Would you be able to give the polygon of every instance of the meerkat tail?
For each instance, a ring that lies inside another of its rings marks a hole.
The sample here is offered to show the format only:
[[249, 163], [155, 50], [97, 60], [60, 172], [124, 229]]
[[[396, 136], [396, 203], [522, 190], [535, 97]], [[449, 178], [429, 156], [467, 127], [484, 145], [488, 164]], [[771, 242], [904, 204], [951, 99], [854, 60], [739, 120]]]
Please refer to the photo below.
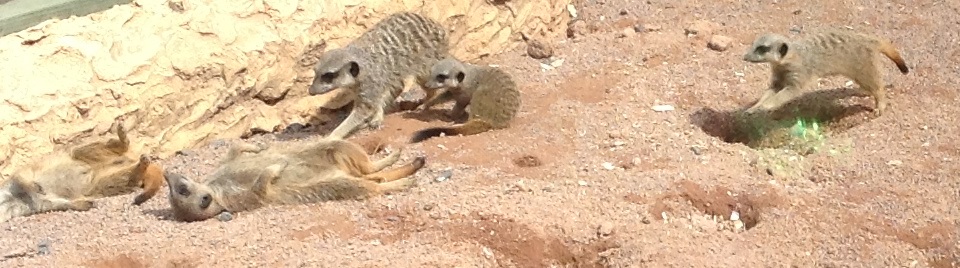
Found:
[[417, 143], [433, 137], [439, 136], [442, 134], [450, 136], [453, 135], [462, 135], [466, 136], [481, 133], [493, 129], [493, 126], [485, 121], [477, 119], [471, 119], [463, 124], [447, 127], [437, 127], [424, 129], [416, 132], [411, 139], [411, 143]]
[[902, 74], [906, 74], [909, 73], [909, 69], [901, 56], [897, 50], [891, 42], [886, 40], [882, 40], [879, 46], [879, 51], [890, 59], [895, 63]]

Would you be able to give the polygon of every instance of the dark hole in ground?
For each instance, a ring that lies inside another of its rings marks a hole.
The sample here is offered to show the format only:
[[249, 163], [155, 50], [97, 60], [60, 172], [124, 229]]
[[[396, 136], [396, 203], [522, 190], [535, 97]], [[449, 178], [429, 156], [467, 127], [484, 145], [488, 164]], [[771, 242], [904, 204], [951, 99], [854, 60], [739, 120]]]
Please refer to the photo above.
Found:
[[496, 214], [473, 212], [462, 215], [453, 215], [445, 220], [439, 220], [429, 216], [427, 210], [393, 209], [376, 209], [366, 215], [380, 224], [384, 230], [392, 230], [392, 232], [377, 234], [364, 239], [375, 238], [385, 244], [391, 244], [405, 239], [416, 233], [428, 233], [437, 232], [443, 234], [437, 238], [452, 242], [475, 242], [486, 248], [490, 258], [494, 258], [505, 266], [520, 267], [609, 267], [606, 252], [619, 249], [621, 244], [612, 237], [598, 240], [577, 242], [549, 233], [542, 233], [519, 221]]
[[[816, 90], [803, 95], [777, 109], [765, 112], [758, 112], [753, 115], [747, 115], [743, 112], [747, 107], [731, 111], [719, 111], [709, 108], [704, 108], [690, 115], [688, 120], [709, 135], [719, 138], [728, 143], [741, 143], [753, 148], [779, 148], [797, 146], [802, 148], [795, 148], [803, 154], [808, 154], [809, 143], [813, 138], [804, 139], [792, 133], [791, 129], [798, 121], [809, 122], [818, 122], [821, 133], [837, 133], [856, 126], [873, 117], [872, 108], [861, 104], [844, 105], [840, 101], [852, 96], [865, 97], [866, 101], [872, 105], [873, 99], [859, 91], [859, 89], [841, 88], [828, 90]], [[853, 116], [859, 114], [865, 114], [868, 116]]]
[[692, 204], [698, 210], [706, 214], [721, 217], [726, 220], [730, 220], [731, 215], [735, 210], [739, 215], [740, 221], [743, 222], [745, 230], [750, 230], [761, 222], [761, 212], [764, 208], [777, 206], [783, 201], [779, 195], [774, 192], [769, 192], [757, 194], [753, 193], [736, 192], [721, 186], [717, 186], [709, 190], [705, 189], [695, 182], [685, 180], [678, 183], [679, 190], [678, 195]]

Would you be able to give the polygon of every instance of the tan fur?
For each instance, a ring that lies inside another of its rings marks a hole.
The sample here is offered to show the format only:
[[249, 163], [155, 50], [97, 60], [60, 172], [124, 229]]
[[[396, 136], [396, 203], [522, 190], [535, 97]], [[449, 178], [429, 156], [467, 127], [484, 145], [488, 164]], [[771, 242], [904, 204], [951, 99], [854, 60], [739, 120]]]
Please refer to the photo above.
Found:
[[521, 101], [521, 96], [517, 85], [510, 74], [496, 67], [475, 65], [462, 62], [452, 57], [440, 61], [431, 68], [431, 79], [423, 86], [427, 96], [420, 109], [425, 110], [435, 105], [453, 99], [456, 103], [448, 115], [453, 118], [462, 118], [469, 104], [470, 110], [469, 117], [465, 123], [449, 127], [438, 127], [421, 130], [414, 134], [411, 142], [415, 143], [441, 134], [450, 135], [472, 135], [495, 129], [507, 128], [520, 109]]
[[323, 94], [338, 88], [345, 88], [354, 98], [353, 107], [349, 115], [327, 137], [344, 139], [361, 128], [381, 129], [384, 116], [388, 109], [392, 109], [398, 95], [414, 86], [423, 84], [432, 64], [446, 56], [448, 52], [448, 39], [446, 30], [438, 22], [418, 14], [409, 12], [398, 12], [383, 19], [345, 47], [330, 50], [321, 55], [315, 68], [315, 77], [309, 89], [309, 95]]
[[228, 158], [203, 182], [196, 182], [174, 173], [165, 173], [170, 192], [169, 199], [174, 216], [181, 221], [197, 221], [209, 219], [225, 212], [238, 212], [256, 209], [270, 205], [299, 204], [355, 198], [364, 198], [408, 189], [416, 185], [416, 180], [409, 177], [425, 165], [425, 158], [421, 157], [401, 167], [389, 170], [383, 170], [399, 160], [400, 149], [383, 159], [372, 162], [362, 147], [352, 142], [340, 139], [326, 138], [310, 146], [286, 150], [272, 149], [241, 142], [232, 148]]
[[882, 114], [888, 104], [881, 75], [879, 55], [885, 55], [896, 64], [901, 73], [906, 74], [910, 71], [901, 56], [889, 40], [872, 35], [841, 29], [828, 29], [798, 40], [792, 41], [783, 36], [770, 33], [759, 36], [743, 57], [744, 61], [757, 63], [768, 62], [772, 68], [772, 77], [769, 88], [758, 101], [745, 112], [752, 113], [758, 110], [769, 110], [780, 106], [793, 99], [807, 89], [815, 86], [819, 78], [837, 75], [841, 75], [853, 80], [865, 91], [874, 97], [876, 114]]
[[127, 157], [129, 146], [122, 120], [117, 120], [117, 139], [91, 142], [63, 152], [57, 152], [41, 158], [16, 171], [14, 175], [0, 186], [0, 220], [4, 221], [13, 217], [24, 216], [58, 210], [88, 210], [92, 207], [94, 199], [132, 193], [138, 188], [142, 188], [143, 192], [134, 198], [134, 204], [139, 205], [153, 197], [164, 184], [162, 167], [150, 161], [146, 155], [142, 155], [138, 161]]

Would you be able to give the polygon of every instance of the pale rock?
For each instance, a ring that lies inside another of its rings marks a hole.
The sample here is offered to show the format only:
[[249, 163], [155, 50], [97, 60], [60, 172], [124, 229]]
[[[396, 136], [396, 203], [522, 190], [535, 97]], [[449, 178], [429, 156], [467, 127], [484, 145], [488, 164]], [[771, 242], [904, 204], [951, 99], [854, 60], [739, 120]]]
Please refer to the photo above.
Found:
[[713, 35], [708, 42], [707, 46], [711, 49], [719, 52], [726, 51], [732, 45], [733, 39], [729, 37], [721, 35]]
[[615, 230], [615, 225], [611, 222], [607, 221], [602, 223], [598, 226], [597, 233], [599, 236], [604, 237], [609, 236], [613, 234]]

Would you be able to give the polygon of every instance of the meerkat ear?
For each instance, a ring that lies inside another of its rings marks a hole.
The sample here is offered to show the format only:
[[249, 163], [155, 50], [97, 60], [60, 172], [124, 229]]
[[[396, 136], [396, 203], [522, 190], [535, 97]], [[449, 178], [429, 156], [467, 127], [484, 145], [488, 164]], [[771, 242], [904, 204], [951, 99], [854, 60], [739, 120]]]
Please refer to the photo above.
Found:
[[781, 58], [785, 57], [789, 49], [787, 43], [782, 43], [778, 50]]
[[353, 61], [349, 62], [349, 71], [351, 75], [351, 76], [356, 77], [359, 75], [360, 69], [359, 65], [356, 61]]
[[465, 73], [463, 72], [458, 72], [457, 76], [456, 77], [458, 81], [458, 83], [462, 83], [464, 81], [465, 77]]

